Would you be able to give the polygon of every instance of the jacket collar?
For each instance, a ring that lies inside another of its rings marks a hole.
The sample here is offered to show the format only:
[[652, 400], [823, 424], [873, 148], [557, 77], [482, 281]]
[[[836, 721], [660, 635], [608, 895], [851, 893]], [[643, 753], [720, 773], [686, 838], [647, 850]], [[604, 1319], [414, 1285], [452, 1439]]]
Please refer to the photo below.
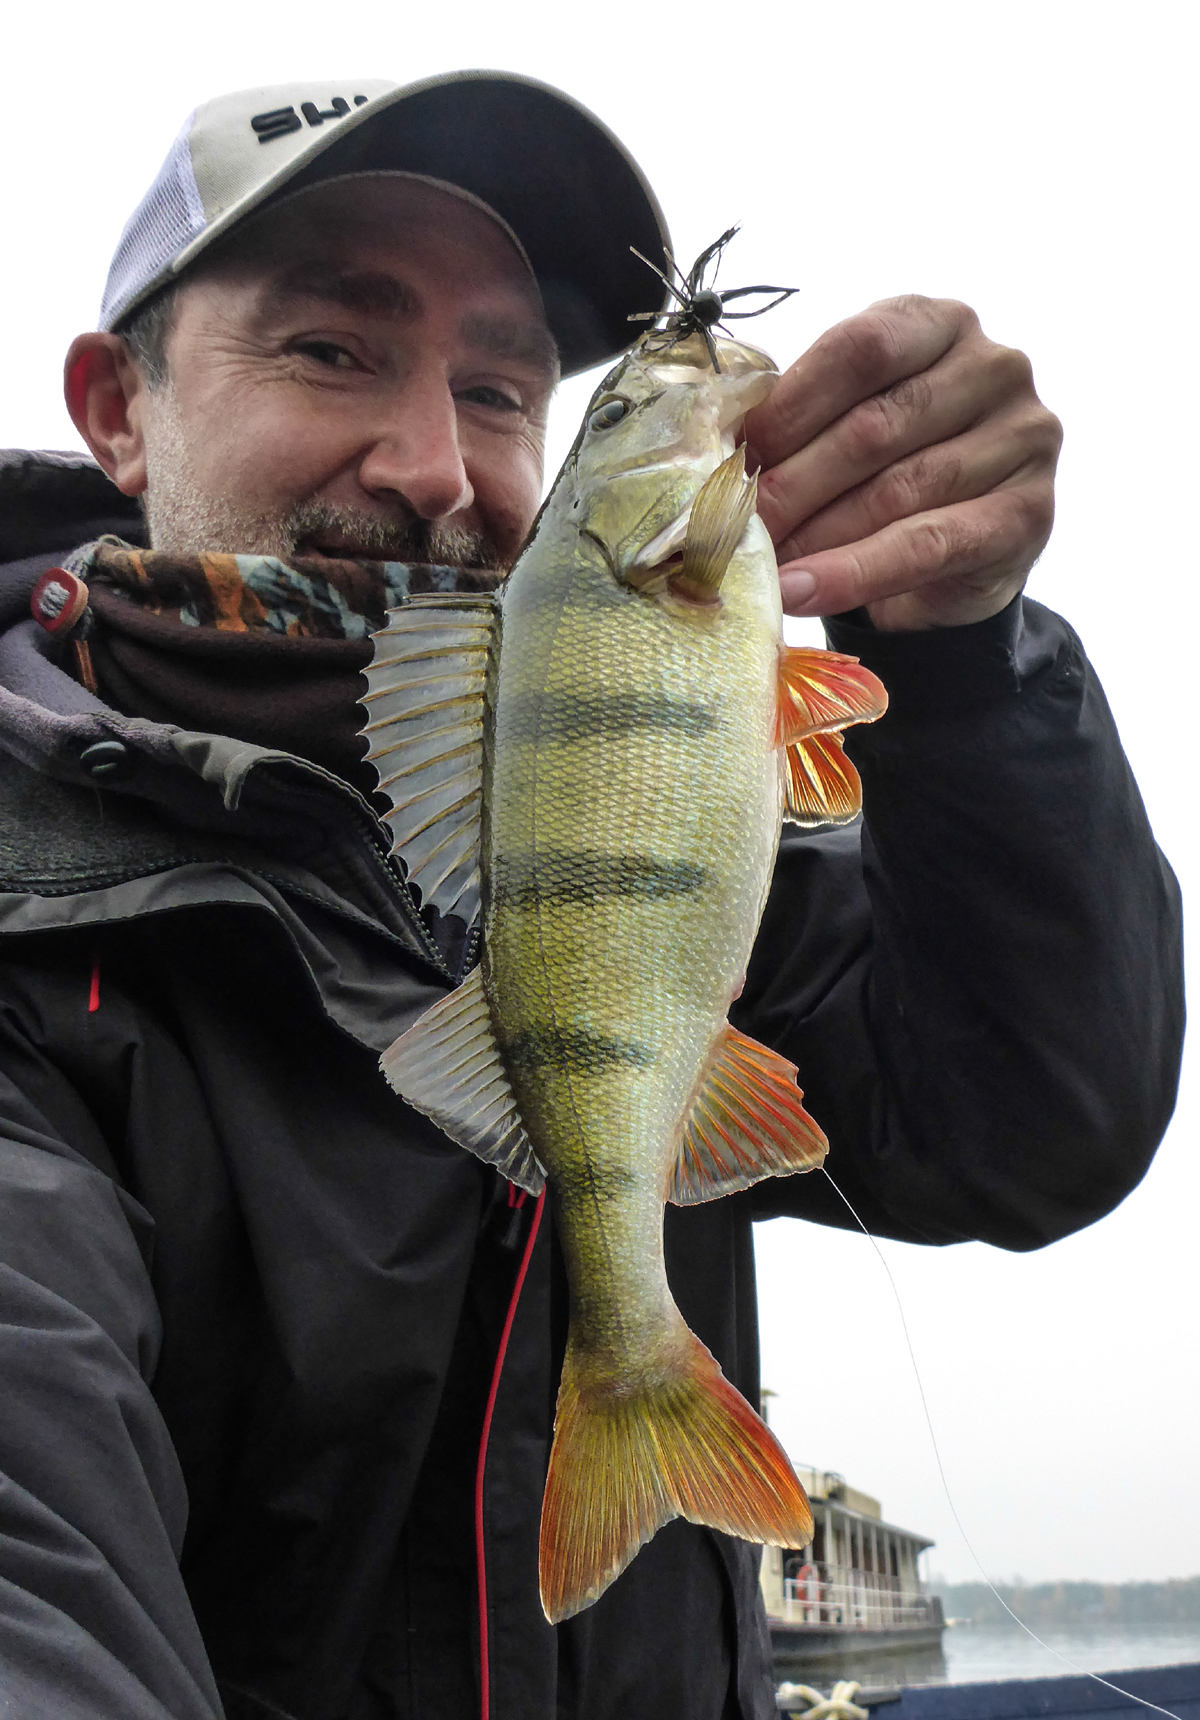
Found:
[[[56, 641], [31, 618], [29, 603], [38, 576], [67, 559], [79, 543], [114, 528], [133, 540], [140, 534], [140, 514], [91, 461], [79, 454], [0, 451], [0, 550], [8, 553], [0, 563], [0, 758], [75, 789], [104, 790], [110, 818], [120, 820], [122, 802], [148, 801], [188, 830], [241, 838], [280, 837], [278, 802], [304, 800], [309, 818], [345, 821], [348, 807], [356, 821], [378, 825], [367, 801], [333, 774], [294, 756], [219, 735], [199, 733], [115, 712], [58, 667]], [[42, 851], [30, 856], [35, 874], [43, 877], [49, 856]], [[74, 876], [79, 856], [60, 856], [65, 877]], [[39, 849], [37, 831], [30, 832], [31, 846]]]

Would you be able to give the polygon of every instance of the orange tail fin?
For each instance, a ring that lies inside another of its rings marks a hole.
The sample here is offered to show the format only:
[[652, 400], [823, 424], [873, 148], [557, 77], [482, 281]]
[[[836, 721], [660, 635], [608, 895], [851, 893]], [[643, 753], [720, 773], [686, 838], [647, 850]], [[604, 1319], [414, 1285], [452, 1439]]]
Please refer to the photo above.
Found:
[[812, 1537], [812, 1520], [807, 1499], [783, 1450], [762, 1421], [726, 1379], [706, 1347], [685, 1327], [672, 1344], [672, 1361], [653, 1386], [631, 1391], [599, 1390], [581, 1384], [577, 1353], [568, 1341], [541, 1520], [540, 1579], [543, 1609], [552, 1624], [568, 1618], [596, 1600], [658, 1529], [677, 1516], [748, 1540], [803, 1547]]

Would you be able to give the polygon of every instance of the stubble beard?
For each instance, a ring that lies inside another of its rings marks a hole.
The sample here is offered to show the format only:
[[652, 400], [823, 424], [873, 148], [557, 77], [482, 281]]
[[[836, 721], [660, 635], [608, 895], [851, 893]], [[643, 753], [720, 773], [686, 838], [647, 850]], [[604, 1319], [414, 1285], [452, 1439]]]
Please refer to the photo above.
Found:
[[304, 546], [327, 535], [348, 538], [356, 545], [355, 558], [505, 570], [506, 560], [487, 533], [427, 521], [410, 512], [391, 520], [349, 507], [310, 498], [273, 514], [255, 511], [228, 494], [212, 494], [198, 483], [188, 435], [169, 380], [154, 391], [154, 403], [146, 425], [147, 489], [142, 499], [151, 549], [179, 554], [216, 553], [271, 556], [285, 561], [315, 551]]

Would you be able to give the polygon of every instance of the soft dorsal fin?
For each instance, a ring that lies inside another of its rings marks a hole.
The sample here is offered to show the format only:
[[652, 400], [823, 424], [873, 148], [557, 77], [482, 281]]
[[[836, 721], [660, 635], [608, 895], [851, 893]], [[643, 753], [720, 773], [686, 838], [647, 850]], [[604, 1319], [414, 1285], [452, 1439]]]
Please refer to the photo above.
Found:
[[385, 1052], [379, 1063], [389, 1084], [413, 1106], [431, 1118], [445, 1134], [533, 1195], [541, 1193], [546, 1177], [527, 1137], [497, 1046], [481, 973], [478, 966], [458, 989], [443, 998]]
[[492, 595], [419, 596], [389, 613], [386, 628], [373, 636], [374, 658], [367, 670], [368, 692], [361, 701], [369, 717], [361, 735], [370, 743], [366, 756], [378, 772], [380, 788], [393, 805], [385, 820], [392, 829], [393, 852], [399, 854], [423, 899], [445, 914], [453, 911], [468, 923], [475, 919], [480, 897], [479, 851], [485, 685], [497, 611]]
[[806, 827], [849, 823], [860, 813], [862, 804], [861, 782], [854, 765], [845, 754], [840, 733], [814, 734], [788, 745], [785, 750], [785, 819]]
[[822, 1163], [829, 1143], [803, 1107], [793, 1064], [726, 1023], [714, 1043], [698, 1088], [682, 1127], [679, 1152], [666, 1197], [676, 1205], [700, 1203], [747, 1187], [768, 1176], [802, 1173]]
[[886, 690], [876, 676], [852, 657], [815, 648], [793, 647], [781, 651], [778, 682], [779, 700], [776, 745], [785, 745], [813, 734], [838, 730], [856, 723], [874, 721], [885, 713], [888, 701]]

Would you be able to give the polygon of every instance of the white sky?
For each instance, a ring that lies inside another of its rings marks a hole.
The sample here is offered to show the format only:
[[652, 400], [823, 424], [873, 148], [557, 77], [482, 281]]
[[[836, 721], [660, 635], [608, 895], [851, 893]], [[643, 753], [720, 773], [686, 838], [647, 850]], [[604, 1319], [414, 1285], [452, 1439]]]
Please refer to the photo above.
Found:
[[[1184, 4], [994, 0], [648, 5], [641, 0], [576, 7], [460, 0], [453, 6], [206, 0], [200, 8], [127, 0], [117, 9], [68, 3], [15, 10], [6, 20], [0, 211], [7, 338], [0, 446], [77, 446], [60, 400], [60, 358], [72, 333], [92, 325], [114, 241], [192, 105], [224, 90], [315, 75], [415, 78], [462, 65], [498, 66], [546, 78], [586, 102], [626, 140], [655, 185], [685, 260], [735, 219], [744, 224], [728, 274], [802, 287], [756, 336], [785, 364], [831, 323], [878, 298], [909, 290], [967, 299], [993, 336], [1031, 353], [1041, 394], [1066, 422], [1057, 528], [1029, 589], [1072, 620], [1102, 676], [1161, 841], [1190, 894], [1199, 880], [1193, 756], [1197, 347], [1195, 328], [1195, 9]], [[1196, 1221], [1200, 1198], [1194, 1065], [1174, 1125], [1146, 1182], [1112, 1218], [1036, 1256], [1009, 1256], [976, 1244], [938, 1252], [885, 1244], [902, 1291], [958, 1511], [990, 1575], [1153, 1579], [1200, 1572], [1200, 1517], [1194, 1461], [1200, 1393]], [[889, 1519], [937, 1537], [931, 1568], [962, 1579], [975, 1573], [944, 1502], [887, 1281], [866, 1240], [779, 1220], [759, 1233], [765, 1381], [778, 1393], [772, 1420], [799, 1461], [834, 1469], [882, 1499]], [[570, 443], [589, 385], [564, 388], [552, 434], [552, 459]]]

